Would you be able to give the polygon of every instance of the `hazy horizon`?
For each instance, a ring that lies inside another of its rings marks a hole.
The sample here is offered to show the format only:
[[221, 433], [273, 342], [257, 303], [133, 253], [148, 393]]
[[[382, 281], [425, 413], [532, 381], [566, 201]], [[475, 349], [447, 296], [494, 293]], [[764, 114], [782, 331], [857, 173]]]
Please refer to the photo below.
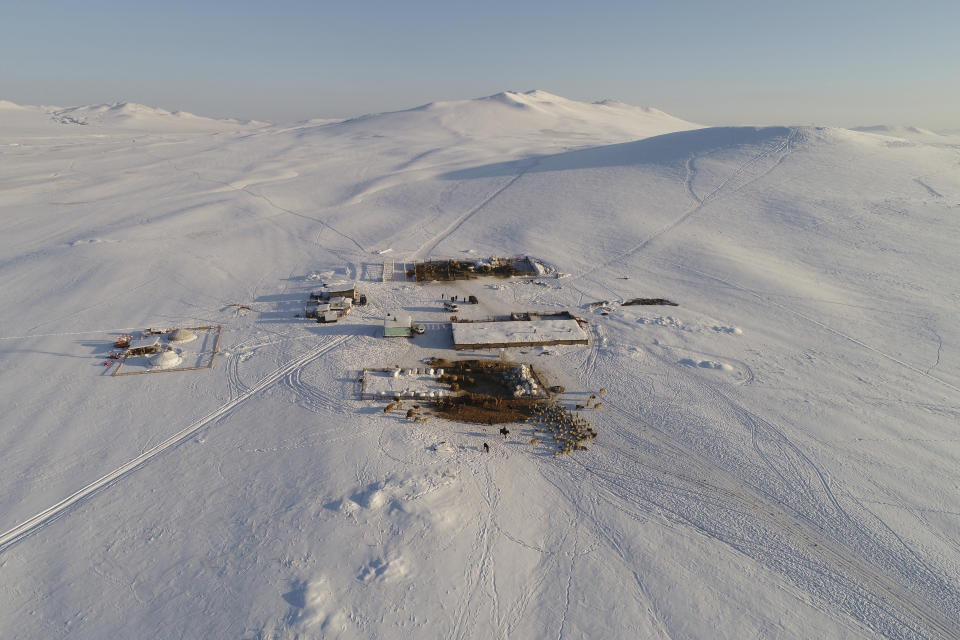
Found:
[[590, 102], [608, 98], [658, 109], [701, 124], [911, 125], [936, 130], [960, 128], [960, 89], [947, 81], [960, 50], [951, 28], [960, 18], [960, 6], [930, 1], [905, 8], [886, 2], [808, 3], [800, 13], [752, 1], [719, 6], [697, 0], [682, 7], [615, 2], [592, 7], [561, 1], [547, 12], [497, 1], [480, 9], [461, 3], [420, 2], [402, 6], [376, 1], [353, 7], [284, 1], [268, 6], [249, 2], [233, 3], [230, 13], [178, 1], [147, 7], [95, 0], [81, 5], [45, 1], [5, 9], [8, 34], [0, 46], [6, 64], [0, 65], [1, 98], [20, 104], [82, 105], [127, 101], [207, 116], [285, 122], [316, 118], [337, 118], [409, 108], [433, 101], [475, 98], [509, 90], [541, 89], [572, 99]]

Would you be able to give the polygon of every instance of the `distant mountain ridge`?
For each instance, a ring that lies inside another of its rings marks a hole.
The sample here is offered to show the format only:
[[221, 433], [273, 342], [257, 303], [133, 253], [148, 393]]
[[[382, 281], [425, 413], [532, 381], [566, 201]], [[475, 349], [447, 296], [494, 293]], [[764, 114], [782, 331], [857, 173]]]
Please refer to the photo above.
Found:
[[244, 128], [266, 127], [269, 123], [251, 120], [221, 119], [200, 116], [184, 111], [170, 111], [137, 103], [124, 101], [92, 105], [85, 105], [69, 107], [20, 105], [6, 100], [0, 100], [0, 111], [8, 121], [14, 117], [29, 128], [41, 127], [47, 124], [102, 127], [124, 130], [168, 132], [182, 131], [187, 132], [222, 131]]
[[861, 126], [851, 127], [850, 130], [858, 132], [874, 134], [906, 139], [914, 141], [935, 142], [946, 142], [957, 135], [957, 131], [943, 131], [939, 132], [915, 126], [901, 125], [872, 125], [868, 126]]
[[432, 102], [408, 109], [364, 115], [329, 125], [333, 130], [349, 135], [400, 138], [412, 135], [420, 139], [427, 136], [437, 144], [456, 144], [471, 139], [498, 139], [509, 147], [511, 141], [522, 146], [535, 142], [540, 145], [545, 141], [554, 146], [578, 146], [629, 141], [679, 131], [704, 128], [700, 124], [689, 122], [652, 108], [635, 106], [612, 100], [591, 103], [572, 100], [541, 90], [524, 92], [507, 91], [474, 99]]
[[182, 110], [172, 111], [131, 102], [115, 102], [95, 105], [88, 105], [57, 109], [51, 112], [53, 118], [65, 124], [99, 124], [108, 126], [149, 125], [177, 123], [189, 127], [208, 127], [265, 126], [269, 123], [254, 121], [244, 121], [233, 119], [219, 119], [200, 116]]

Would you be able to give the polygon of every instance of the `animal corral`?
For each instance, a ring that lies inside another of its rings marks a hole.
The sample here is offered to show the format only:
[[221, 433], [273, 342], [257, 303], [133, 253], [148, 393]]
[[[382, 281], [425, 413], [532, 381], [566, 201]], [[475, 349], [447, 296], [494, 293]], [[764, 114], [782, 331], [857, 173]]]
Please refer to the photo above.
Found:
[[402, 400], [414, 400], [422, 404], [431, 405], [436, 413], [450, 419], [485, 424], [494, 424], [522, 421], [534, 414], [535, 408], [550, 397], [531, 365], [500, 360], [494, 361], [468, 360], [450, 361], [434, 358], [428, 367], [364, 369], [359, 380], [361, 399], [390, 401], [392, 406], [402, 406]]
[[[222, 326], [215, 325], [166, 330], [161, 332], [150, 330], [145, 331], [138, 340], [129, 340], [131, 348], [122, 354], [112, 373], [114, 377], [154, 373], [206, 369], [212, 368], [218, 349]], [[195, 335], [196, 339], [182, 340], [185, 331]]]
[[416, 282], [432, 281], [447, 281], [472, 279], [484, 276], [501, 277], [505, 278], [515, 276], [534, 276], [542, 274], [543, 268], [533, 259], [527, 256], [508, 258], [495, 257], [473, 260], [464, 260], [452, 259], [427, 261], [414, 264], [412, 269], [408, 270], [408, 277], [412, 276]]

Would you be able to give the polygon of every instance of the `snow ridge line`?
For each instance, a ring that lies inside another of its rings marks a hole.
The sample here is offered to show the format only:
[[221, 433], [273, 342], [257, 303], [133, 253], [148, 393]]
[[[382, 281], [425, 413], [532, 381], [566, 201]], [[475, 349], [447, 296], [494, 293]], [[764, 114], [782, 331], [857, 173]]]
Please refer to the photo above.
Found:
[[143, 465], [157, 455], [177, 445], [211, 422], [223, 416], [252, 396], [288, 374], [302, 367], [348, 340], [354, 336], [344, 335], [308, 352], [263, 378], [260, 382], [232, 400], [124, 464], [48, 508], [0, 535], [0, 553], [64, 514], [68, 509]]

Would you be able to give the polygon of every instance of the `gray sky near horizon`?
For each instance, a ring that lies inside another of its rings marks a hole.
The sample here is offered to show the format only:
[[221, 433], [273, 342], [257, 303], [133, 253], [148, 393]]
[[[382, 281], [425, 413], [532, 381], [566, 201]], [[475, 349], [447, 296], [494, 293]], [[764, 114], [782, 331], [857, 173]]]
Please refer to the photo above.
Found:
[[88, 0], [84, 3], [39, 1], [0, 8], [0, 98], [19, 103], [68, 106], [125, 100], [203, 115], [284, 122], [318, 117], [341, 117], [406, 108], [432, 101], [478, 97], [506, 90], [542, 89], [577, 100], [616, 99], [661, 110], [703, 124], [814, 124], [837, 125], [906, 124], [938, 130], [960, 128], [960, 83], [955, 82], [960, 59], [960, 3], [952, 1], [889, 2], [885, 0], [805, 3], [694, 0], [676, 3], [636, 1], [523, 3], [494, 0], [482, 3], [453, 0], [326, 2], [187, 2], [180, 0], [152, 3]]

